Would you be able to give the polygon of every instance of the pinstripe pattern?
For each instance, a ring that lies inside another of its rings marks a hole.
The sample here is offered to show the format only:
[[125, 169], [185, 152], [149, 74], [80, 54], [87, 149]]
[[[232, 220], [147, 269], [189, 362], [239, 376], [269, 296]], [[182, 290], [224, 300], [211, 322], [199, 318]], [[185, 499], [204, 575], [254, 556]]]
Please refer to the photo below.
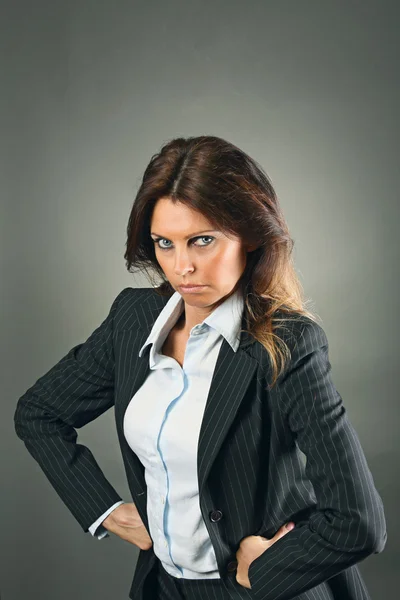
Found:
[[[268, 600], [313, 599], [364, 600], [369, 598], [356, 564], [372, 553], [382, 551], [387, 540], [383, 507], [356, 434], [348, 419], [342, 400], [331, 379], [327, 338], [321, 326], [304, 317], [279, 331], [292, 351], [292, 358], [284, 376], [271, 392], [267, 387], [270, 375], [269, 359], [264, 348], [243, 331], [237, 353], [224, 339], [217, 361], [204, 414], [198, 445], [198, 470], [200, 506], [215, 552], [222, 582], [234, 584], [238, 597]], [[139, 289], [126, 288], [116, 298], [107, 317], [85, 342], [74, 347], [18, 400], [14, 419], [16, 432], [43, 470], [52, 485], [85, 532], [94, 521], [114, 503], [122, 499], [107, 480], [89, 449], [76, 443], [78, 428], [91, 421], [114, 405], [117, 432], [132, 498], [144, 523], [148, 529], [146, 509], [147, 493], [142, 465], [125, 440], [122, 429], [123, 417], [129, 402], [149, 373], [148, 353], [137, 355], [166, 300], [149, 288]], [[249, 574], [252, 590], [236, 585], [233, 562], [241, 539], [249, 535], [272, 536], [287, 520], [294, 520], [296, 527], [250, 564]], [[153, 551], [140, 551], [129, 597], [138, 600], [143, 598], [143, 584], [157, 562]], [[220, 521], [211, 521], [210, 513], [218, 509], [222, 514]], [[209, 599], [217, 597], [210, 588]], [[302, 452], [308, 457], [305, 468]]]

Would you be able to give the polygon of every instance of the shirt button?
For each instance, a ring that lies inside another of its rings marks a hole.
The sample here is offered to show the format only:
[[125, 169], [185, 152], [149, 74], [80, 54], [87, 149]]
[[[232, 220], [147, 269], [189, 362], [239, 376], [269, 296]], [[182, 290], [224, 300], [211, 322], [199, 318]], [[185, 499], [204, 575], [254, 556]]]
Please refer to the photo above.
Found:
[[164, 544], [166, 548], [168, 545], [167, 541], [165, 539]]

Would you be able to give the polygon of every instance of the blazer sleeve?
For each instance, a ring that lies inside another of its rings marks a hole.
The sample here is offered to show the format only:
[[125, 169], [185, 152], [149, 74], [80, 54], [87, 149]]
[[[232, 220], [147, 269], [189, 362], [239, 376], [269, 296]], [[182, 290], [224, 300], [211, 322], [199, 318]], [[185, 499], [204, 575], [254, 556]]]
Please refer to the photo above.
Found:
[[277, 384], [274, 399], [280, 405], [295, 442], [306, 457], [306, 474], [313, 485], [317, 501], [316, 509], [307, 521], [302, 522], [275, 543], [250, 564], [248, 574], [254, 597], [260, 600], [290, 600], [372, 554], [382, 552], [386, 543], [386, 525], [382, 501], [376, 489], [356, 432], [349, 421], [340, 395], [332, 382], [326, 334], [320, 325], [308, 319], [300, 327], [296, 326], [293, 345], [288, 343], [291, 353], [289, 366]]
[[113, 340], [114, 322], [121, 300], [130, 288], [124, 288], [115, 299], [106, 318], [85, 341], [71, 348], [66, 355], [45, 374], [38, 379], [18, 400], [14, 417], [15, 431], [47, 477], [50, 483], [85, 532], [108, 509], [122, 498], [106, 478], [88, 447], [77, 442], [77, 429], [92, 421], [109, 409], [114, 403], [114, 363]]

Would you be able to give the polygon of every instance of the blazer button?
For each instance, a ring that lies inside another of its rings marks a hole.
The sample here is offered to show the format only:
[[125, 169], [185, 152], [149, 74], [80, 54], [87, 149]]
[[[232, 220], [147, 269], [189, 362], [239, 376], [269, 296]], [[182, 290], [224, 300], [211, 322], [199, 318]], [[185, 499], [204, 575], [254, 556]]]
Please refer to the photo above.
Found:
[[212, 510], [210, 514], [210, 520], [213, 522], [217, 522], [222, 518], [223, 514], [220, 510]]
[[227, 565], [227, 570], [230, 572], [232, 572], [236, 570], [238, 564], [236, 560], [232, 560], [234, 561], [230, 561]]

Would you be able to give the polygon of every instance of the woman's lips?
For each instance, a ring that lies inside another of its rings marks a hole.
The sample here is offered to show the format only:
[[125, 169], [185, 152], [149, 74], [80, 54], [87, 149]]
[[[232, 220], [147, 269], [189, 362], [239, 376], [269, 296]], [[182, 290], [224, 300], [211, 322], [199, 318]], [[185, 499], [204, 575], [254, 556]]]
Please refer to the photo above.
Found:
[[179, 286], [180, 289], [185, 292], [192, 292], [199, 291], [206, 287], [205, 285], [196, 285], [192, 286]]

